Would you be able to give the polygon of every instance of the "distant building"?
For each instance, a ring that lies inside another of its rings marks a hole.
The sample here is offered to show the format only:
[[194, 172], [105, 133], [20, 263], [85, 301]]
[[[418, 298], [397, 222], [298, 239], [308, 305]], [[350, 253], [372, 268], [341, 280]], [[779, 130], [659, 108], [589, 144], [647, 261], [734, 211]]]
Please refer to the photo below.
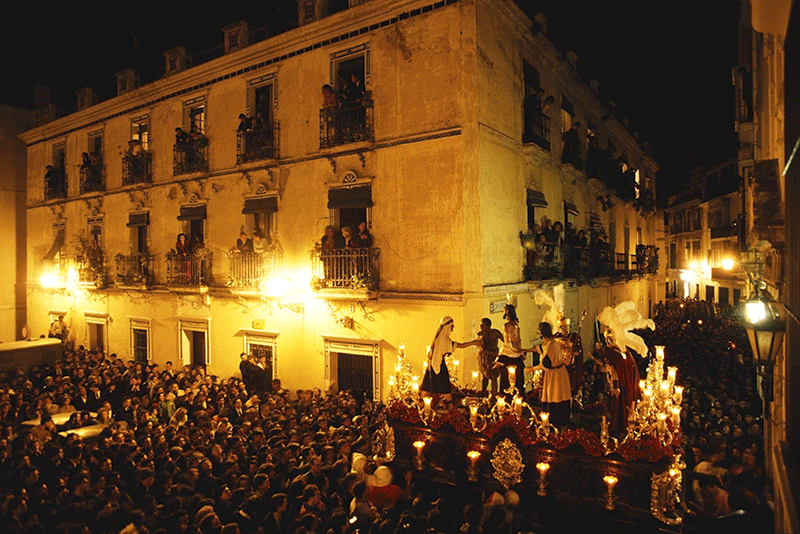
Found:
[[737, 162], [734, 160], [709, 169], [698, 169], [688, 188], [670, 197], [665, 212], [668, 293], [681, 297], [698, 298], [727, 307], [737, 305], [746, 291], [746, 278], [738, 267], [741, 202], [740, 180], [737, 174]]
[[[285, 387], [351, 387], [381, 398], [401, 345], [420, 375], [425, 352], [443, 315], [455, 318], [454, 340], [474, 339], [484, 315], [500, 326], [507, 295], [516, 300], [526, 346], [534, 341], [543, 312], [533, 301], [534, 290], [564, 284], [564, 312], [571, 319], [631, 299], [645, 316], [664, 295], [664, 267], [657, 254], [663, 247], [663, 219], [655, 211], [655, 161], [576, 73], [573, 54], [561, 54], [546, 38], [544, 19], [530, 20], [509, 0], [369, 0], [332, 14], [300, 2], [299, 27], [254, 43], [242, 37], [246, 24], [225, 27], [226, 55], [204, 63], [193, 62], [188, 50], [177, 48], [165, 53], [166, 77], [140, 87], [131, 71], [120, 72], [119, 95], [21, 134], [28, 147], [28, 317], [34, 333], [43, 333], [54, 315], [65, 313], [76, 345], [100, 346], [124, 359], [206, 365], [214, 375], [237, 375], [240, 351], [251, 351], [266, 356]], [[362, 222], [371, 235], [369, 247], [324, 249], [321, 239], [328, 227], [357, 229]], [[464, 383], [478, 367], [473, 349], [460, 355], [459, 380]], [[232, 251], [242, 231], [253, 237], [255, 252]], [[177, 235], [204, 246], [184, 255], [176, 246]], [[563, 224], [561, 234], [545, 233], [545, 220]], [[585, 244], [565, 231], [585, 232]]]

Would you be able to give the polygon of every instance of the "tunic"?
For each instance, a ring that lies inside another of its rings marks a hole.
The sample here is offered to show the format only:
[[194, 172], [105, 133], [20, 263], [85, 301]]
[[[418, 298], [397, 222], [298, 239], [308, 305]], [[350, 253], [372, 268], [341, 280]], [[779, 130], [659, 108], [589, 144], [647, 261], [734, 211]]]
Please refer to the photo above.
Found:
[[564, 364], [560, 346], [555, 339], [551, 339], [543, 349], [542, 363], [545, 368], [541, 401], [545, 403], [560, 403], [571, 399], [571, 389], [569, 375], [567, 368]]

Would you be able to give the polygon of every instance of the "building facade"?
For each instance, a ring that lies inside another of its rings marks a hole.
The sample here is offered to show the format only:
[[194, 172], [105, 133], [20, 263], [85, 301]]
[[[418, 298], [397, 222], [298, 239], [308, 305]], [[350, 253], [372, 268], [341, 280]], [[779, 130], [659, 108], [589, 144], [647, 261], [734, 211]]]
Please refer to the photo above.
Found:
[[[517, 303], [525, 344], [533, 343], [543, 313], [534, 302], [533, 291], [562, 286], [564, 314], [572, 318], [632, 299], [644, 315], [664, 296], [663, 265], [658, 265], [657, 247], [663, 248], [663, 220], [654, 213], [656, 163], [575, 72], [573, 55], [563, 55], [547, 39], [544, 19], [530, 20], [510, 0], [370, 0], [331, 15], [316, 1], [299, 3], [299, 28], [250, 44], [246, 22], [225, 27], [225, 55], [194, 67], [185, 48], [165, 52], [166, 76], [139, 88], [134, 71], [118, 73], [118, 96], [29, 130], [20, 136], [28, 145], [28, 311], [33, 334], [44, 333], [53, 316], [65, 313], [74, 345], [99, 346], [123, 359], [205, 365], [219, 376], [237, 375], [240, 352], [264, 354], [286, 387], [351, 387], [382, 397], [401, 345], [420, 375], [425, 353], [443, 315], [455, 318], [454, 340], [474, 339], [483, 316], [502, 325], [502, 307], [509, 297]], [[371, 244], [357, 249], [324, 248], [325, 227], [358, 229], [361, 223], [371, 232]], [[458, 379], [467, 383], [477, 366], [472, 349], [459, 357]], [[255, 252], [233, 250], [242, 231], [253, 237]], [[548, 233], [545, 219], [563, 224], [562, 234]], [[182, 233], [190, 247], [175, 246]]]
[[0, 252], [5, 262], [4, 275], [0, 284], [0, 341], [12, 341], [20, 339], [27, 320], [26, 301], [26, 247], [25, 243], [26, 227], [26, 145], [16, 136], [34, 124], [34, 116], [32, 112], [9, 106], [0, 106], [0, 198], [0, 226], [5, 234], [0, 242]]
[[670, 197], [665, 212], [665, 222], [667, 258], [667, 292], [680, 297], [699, 298], [723, 307], [736, 306], [747, 292], [746, 277], [736, 266], [739, 260], [742, 198], [736, 160], [734, 160], [709, 169], [697, 170], [688, 188]]

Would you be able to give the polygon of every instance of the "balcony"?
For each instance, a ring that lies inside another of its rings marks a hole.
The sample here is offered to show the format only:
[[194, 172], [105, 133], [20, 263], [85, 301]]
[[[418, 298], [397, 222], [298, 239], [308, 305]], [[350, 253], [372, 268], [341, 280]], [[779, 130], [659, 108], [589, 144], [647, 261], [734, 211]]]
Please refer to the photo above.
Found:
[[91, 165], [81, 166], [79, 171], [80, 177], [80, 194], [105, 191], [105, 170], [103, 164], [98, 164], [96, 165]]
[[176, 176], [196, 172], [208, 172], [208, 139], [204, 137], [198, 137], [188, 141], [175, 144], [173, 148], [173, 175]]
[[229, 272], [227, 285], [231, 287], [248, 288], [257, 288], [262, 280], [265, 280], [279, 273], [282, 266], [282, 252], [268, 252], [256, 253], [228, 252], [229, 264]]
[[115, 255], [116, 269], [115, 283], [119, 285], [148, 286], [154, 284], [154, 257], [146, 254], [134, 254], [128, 255], [119, 254]]
[[358, 249], [322, 249], [312, 251], [312, 265], [313, 285], [315, 289], [333, 288], [352, 289], [365, 289], [373, 291], [378, 289], [379, 275], [379, 260], [380, 248], [360, 248]]
[[97, 247], [87, 249], [85, 254], [78, 255], [74, 259], [74, 266], [77, 276], [77, 283], [82, 284], [94, 284], [98, 289], [108, 286], [108, 277], [105, 268], [105, 256], [103, 250]]
[[737, 227], [733, 224], [724, 226], [711, 228], [710, 235], [711, 239], [717, 239], [738, 236]]
[[373, 100], [365, 98], [358, 102], [348, 104], [338, 108], [324, 108], [320, 110], [320, 149], [329, 148], [355, 142], [374, 140], [373, 121]]
[[546, 115], [542, 114], [538, 114], [532, 118], [528, 124], [526, 124], [526, 131], [523, 136], [523, 144], [533, 143], [549, 151], [550, 149], [550, 140], [551, 136], [550, 129], [550, 118]]
[[211, 273], [212, 263], [212, 253], [206, 249], [203, 249], [196, 253], [185, 255], [180, 254], [173, 250], [166, 254], [165, 258], [167, 265], [167, 284], [181, 286], [208, 286], [214, 281]]
[[123, 157], [122, 166], [122, 184], [124, 186], [142, 183], [152, 183], [152, 154], [149, 152], [142, 152], [144, 153], [134, 155], [129, 153]]
[[276, 159], [279, 157], [278, 148], [278, 143], [279, 123], [275, 122], [263, 128], [241, 131], [237, 131], [237, 164], [268, 159]]
[[67, 177], [63, 168], [52, 168], [46, 173], [45, 180], [45, 200], [58, 199], [67, 197]]
[[561, 277], [564, 267], [561, 252], [561, 247], [556, 243], [552, 243], [544, 241], [537, 241], [531, 245], [526, 246], [527, 262], [524, 272], [525, 280], [543, 280]]

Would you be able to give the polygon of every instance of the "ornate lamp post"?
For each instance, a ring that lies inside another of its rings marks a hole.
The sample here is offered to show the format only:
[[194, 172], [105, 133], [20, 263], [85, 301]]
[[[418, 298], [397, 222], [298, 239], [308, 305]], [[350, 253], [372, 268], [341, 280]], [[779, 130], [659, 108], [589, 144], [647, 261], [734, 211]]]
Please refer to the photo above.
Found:
[[775, 359], [781, 347], [786, 327], [783, 306], [772, 298], [763, 280], [753, 279], [754, 291], [744, 303], [741, 321], [747, 331], [754, 358], [758, 369], [758, 373], [762, 380], [761, 386], [764, 405], [764, 413], [765, 419], [769, 419], [769, 404], [772, 400], [772, 384]]

